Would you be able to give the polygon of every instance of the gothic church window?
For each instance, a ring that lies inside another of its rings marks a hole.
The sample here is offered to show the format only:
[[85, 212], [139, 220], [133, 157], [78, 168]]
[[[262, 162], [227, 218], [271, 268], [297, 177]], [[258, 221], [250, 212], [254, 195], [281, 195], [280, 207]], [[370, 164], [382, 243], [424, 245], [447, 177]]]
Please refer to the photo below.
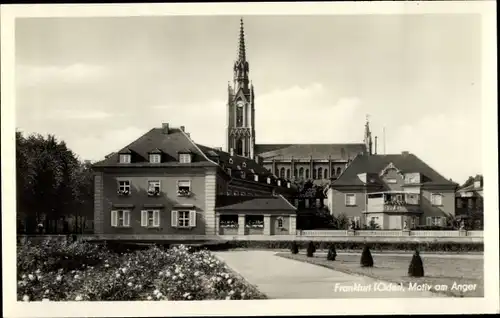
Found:
[[301, 168], [299, 170], [299, 178], [303, 178], [304, 174], [304, 170], [305, 169]]
[[336, 170], [336, 174], [339, 175], [341, 174], [341, 168], [337, 168]]
[[242, 104], [238, 104], [238, 107], [236, 109], [236, 126], [238, 127], [242, 127], [243, 125], [243, 107], [239, 106]]
[[325, 169], [324, 172], [324, 179], [328, 179], [328, 169]]
[[289, 169], [287, 169], [286, 172], [286, 178], [290, 179], [288, 178], [290, 178], [290, 174], [291, 170]]
[[309, 169], [306, 169], [305, 172], [305, 178], [308, 179], [309, 179]]
[[323, 172], [322, 168], [318, 168], [318, 172], [317, 177], [318, 179], [322, 179], [323, 173]]
[[317, 169], [312, 169], [312, 178], [315, 179], [317, 178]]
[[283, 178], [285, 177], [285, 170], [286, 169], [282, 168], [280, 170], [280, 177]]
[[297, 169], [294, 169], [294, 178], [297, 178]]
[[241, 156], [243, 155], [243, 142], [240, 138], [238, 141], [237, 139], [236, 148], [237, 154]]

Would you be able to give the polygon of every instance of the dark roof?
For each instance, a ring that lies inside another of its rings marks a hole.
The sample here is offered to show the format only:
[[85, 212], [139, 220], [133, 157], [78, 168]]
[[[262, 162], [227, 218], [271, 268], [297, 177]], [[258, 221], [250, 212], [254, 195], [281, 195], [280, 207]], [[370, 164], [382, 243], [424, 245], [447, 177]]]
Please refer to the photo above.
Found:
[[483, 190], [482, 182], [480, 186], [481, 187], [475, 187], [475, 185], [473, 184], [470, 185], [459, 189], [458, 188], [457, 193], [470, 192], [484, 191]]
[[314, 159], [327, 159], [330, 157], [333, 159], [346, 159], [353, 158], [358, 154], [366, 151], [366, 146], [362, 143], [351, 143], [347, 144], [263, 144], [255, 145], [255, 153], [264, 159], [291, 159], [292, 157], [296, 159], [308, 159], [312, 157]]
[[272, 176], [271, 172], [259, 164], [254, 160], [236, 155], [231, 156], [229, 153], [213, 148], [198, 144], [197, 143], [198, 148], [204, 152], [206, 156], [213, 160], [217, 160], [222, 167], [226, 168], [230, 168], [234, 172], [239, 171], [243, 171], [250, 175], [257, 174], [261, 176]]
[[[175, 128], [171, 128], [168, 134], [164, 134], [162, 128], [153, 128], [142, 136], [116, 153], [111, 154], [108, 158], [94, 164], [94, 167], [117, 166], [124, 166], [118, 162], [119, 153], [129, 152], [133, 155], [132, 161], [128, 166], [207, 166], [214, 166], [196, 146], [180, 129]], [[188, 152], [192, 154], [191, 164], [180, 164], [178, 156], [179, 152]], [[153, 163], [149, 163], [149, 158], [148, 154], [154, 151], [162, 153], [162, 164]]]
[[277, 210], [281, 211], [285, 210], [290, 211], [296, 211], [296, 208], [288, 202], [285, 198], [280, 195], [276, 196], [217, 196], [216, 201], [216, 210], [221, 211], [229, 210], [254, 211], [277, 211]]
[[338, 179], [332, 182], [331, 186], [354, 185], [363, 185], [364, 183], [358, 178], [358, 174], [368, 173], [368, 180], [372, 179], [374, 184], [380, 184], [381, 180], [378, 178], [378, 174], [391, 163], [403, 173], [419, 173], [423, 175], [423, 180], [422, 184], [427, 185], [442, 185], [457, 186], [457, 184], [448, 180], [429, 166], [414, 154], [409, 153], [407, 154], [376, 155], [361, 155], [357, 156], [338, 178]]

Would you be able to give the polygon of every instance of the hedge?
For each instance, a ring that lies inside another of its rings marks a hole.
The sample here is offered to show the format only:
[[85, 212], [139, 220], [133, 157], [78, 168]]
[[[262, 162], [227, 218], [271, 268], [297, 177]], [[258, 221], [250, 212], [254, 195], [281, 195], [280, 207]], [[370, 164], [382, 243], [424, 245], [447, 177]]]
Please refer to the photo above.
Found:
[[[413, 252], [416, 248], [420, 251], [433, 252], [484, 252], [484, 243], [465, 243], [443, 242], [383, 242], [379, 243], [349, 242], [314, 241], [314, 244], [317, 250], [327, 250], [330, 246], [334, 244], [337, 250], [357, 250], [361, 251], [367, 244], [372, 251], [409, 251]], [[235, 248], [277, 249], [285, 249], [290, 250], [294, 241], [231, 241], [224, 244], [228, 249]], [[301, 250], [306, 250], [309, 241], [295, 241]]]

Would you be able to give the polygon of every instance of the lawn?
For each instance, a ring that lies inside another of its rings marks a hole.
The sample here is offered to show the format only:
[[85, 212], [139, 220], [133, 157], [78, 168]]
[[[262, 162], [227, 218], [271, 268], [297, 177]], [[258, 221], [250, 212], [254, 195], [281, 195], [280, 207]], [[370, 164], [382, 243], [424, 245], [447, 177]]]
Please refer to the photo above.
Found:
[[167, 300], [219, 300], [242, 299], [265, 299], [264, 295], [207, 251], [192, 251], [184, 246], [176, 247], [166, 250], [156, 247], [145, 250], [121, 253], [112, 252], [105, 247], [86, 243], [71, 243], [47, 242], [42, 244], [19, 246], [17, 252], [17, 300], [22, 301], [72, 301]]
[[[374, 268], [364, 268], [360, 266], [360, 254], [339, 254], [334, 262], [326, 260], [326, 254], [322, 253], [317, 253], [311, 258], [302, 253], [296, 254], [291, 254], [290, 251], [276, 254], [279, 256], [299, 261], [306, 262], [325, 267], [350, 274], [364, 275], [373, 278], [399, 284], [402, 283], [405, 287], [409, 287], [409, 283], [426, 284], [433, 286], [431, 291], [436, 292], [435, 285], [445, 285], [449, 288], [444, 293], [450, 296], [461, 297], [484, 297], [484, 273], [483, 258], [459, 258], [461, 257], [448, 258], [436, 256], [428, 257], [422, 256], [425, 273], [425, 277], [419, 278], [408, 277], [407, 273], [411, 258], [411, 255], [373, 255], [374, 263]], [[454, 283], [459, 285], [464, 284], [476, 284], [475, 290], [462, 291], [457, 289], [452, 289]]]

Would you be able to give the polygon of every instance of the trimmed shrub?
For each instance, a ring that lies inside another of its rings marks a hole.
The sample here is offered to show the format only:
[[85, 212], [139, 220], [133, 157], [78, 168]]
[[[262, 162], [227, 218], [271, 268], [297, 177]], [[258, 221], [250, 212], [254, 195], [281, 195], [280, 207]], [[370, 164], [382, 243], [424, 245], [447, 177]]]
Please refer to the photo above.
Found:
[[314, 243], [311, 241], [310, 241], [307, 248], [307, 256], [309, 257], [313, 257], [314, 252], [315, 254], [316, 249]]
[[364, 249], [363, 249], [360, 262], [362, 267], [373, 267], [374, 262], [370, 251], [367, 245], [365, 245]]
[[329, 248], [327, 256], [327, 260], [334, 261], [335, 261], [337, 254], [335, 247], [335, 245], [331, 245]]
[[292, 242], [291, 253], [294, 254], [298, 254], [299, 250], [299, 248], [296, 242], [294, 242], [296, 241]]
[[411, 260], [408, 271], [408, 275], [412, 277], [423, 277], [424, 275], [424, 270], [423, 263], [418, 250], [416, 250]]

